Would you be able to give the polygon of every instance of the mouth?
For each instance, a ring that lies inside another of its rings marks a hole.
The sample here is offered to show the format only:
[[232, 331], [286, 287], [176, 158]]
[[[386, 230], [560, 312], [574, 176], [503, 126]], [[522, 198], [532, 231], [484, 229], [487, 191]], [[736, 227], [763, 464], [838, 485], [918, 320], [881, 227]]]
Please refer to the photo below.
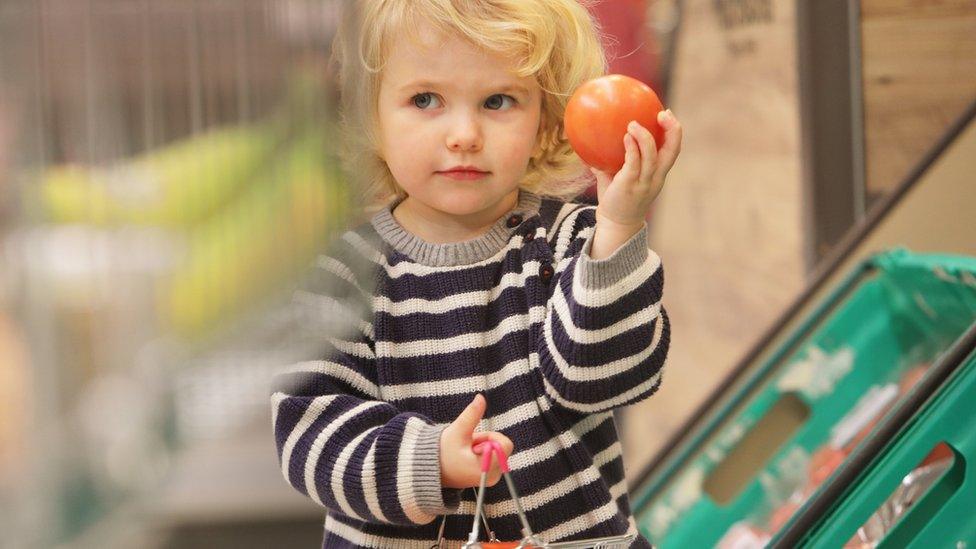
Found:
[[453, 170], [436, 172], [438, 174], [456, 180], [471, 180], [480, 179], [485, 177], [491, 173], [477, 170], [465, 169], [457, 169]]

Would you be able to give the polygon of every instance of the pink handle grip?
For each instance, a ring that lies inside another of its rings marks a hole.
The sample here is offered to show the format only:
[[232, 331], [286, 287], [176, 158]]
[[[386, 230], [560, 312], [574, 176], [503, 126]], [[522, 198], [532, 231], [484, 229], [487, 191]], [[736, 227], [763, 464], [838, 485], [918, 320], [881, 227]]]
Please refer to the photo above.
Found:
[[503, 473], [508, 473], [510, 470], [507, 461], [507, 457], [499, 442], [492, 440], [485, 440], [474, 445], [474, 450], [482, 455], [481, 472], [488, 472], [491, 467], [491, 458], [493, 454], [497, 456], [500, 468]]

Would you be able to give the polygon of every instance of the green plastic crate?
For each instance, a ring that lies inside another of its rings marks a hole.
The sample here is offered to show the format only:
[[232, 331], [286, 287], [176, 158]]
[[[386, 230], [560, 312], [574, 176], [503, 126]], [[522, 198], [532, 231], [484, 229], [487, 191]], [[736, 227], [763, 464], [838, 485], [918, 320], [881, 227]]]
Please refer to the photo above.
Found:
[[[867, 259], [806, 319], [769, 359], [721, 397], [719, 406], [700, 421], [667, 463], [635, 492], [634, 507], [639, 529], [661, 548], [715, 546], [735, 523], [763, 518], [782, 503], [791, 491], [804, 482], [811, 455], [831, 439], [833, 430], [869, 391], [895, 383], [913, 366], [932, 362], [976, 322], [976, 258], [941, 255], [918, 255], [899, 248]], [[753, 428], [774, 410], [778, 412], [790, 410], [791, 432], [777, 444], [766, 445], [764, 458], [755, 462], [759, 470], [738, 480], [739, 487], [726, 493], [724, 502], [713, 497], [712, 480], [742, 448], [754, 441]]]
[[946, 443], [953, 452], [953, 462], [894, 525], [876, 546], [881, 548], [946, 546], [951, 547], [970, 547], [976, 542], [976, 404], [973, 400], [976, 388], [976, 327], [968, 333], [968, 356], [921, 406], [910, 419], [844, 490], [831, 507], [796, 545], [790, 542], [789, 546], [815, 547], [840, 547], [852, 537], [934, 446]]

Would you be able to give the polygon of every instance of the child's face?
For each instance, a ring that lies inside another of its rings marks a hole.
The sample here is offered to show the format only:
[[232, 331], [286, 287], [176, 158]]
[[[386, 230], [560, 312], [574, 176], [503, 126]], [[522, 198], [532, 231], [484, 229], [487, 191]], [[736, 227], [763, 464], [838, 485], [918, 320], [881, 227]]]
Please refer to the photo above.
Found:
[[[499, 203], [516, 192], [535, 146], [541, 117], [541, 90], [533, 78], [514, 76], [506, 59], [485, 52], [458, 37], [426, 38], [438, 35], [422, 30], [423, 45], [419, 46], [406, 38], [398, 39], [383, 70], [378, 109], [382, 155], [399, 185], [429, 214], [474, 217], [497, 211]], [[457, 166], [472, 166], [488, 174], [474, 179], [455, 179], [441, 173]]]

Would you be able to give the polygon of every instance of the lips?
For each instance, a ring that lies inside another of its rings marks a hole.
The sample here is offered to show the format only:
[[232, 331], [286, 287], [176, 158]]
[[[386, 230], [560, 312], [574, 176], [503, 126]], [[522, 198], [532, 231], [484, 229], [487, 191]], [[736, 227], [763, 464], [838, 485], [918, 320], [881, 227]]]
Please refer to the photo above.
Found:
[[478, 179], [487, 176], [490, 172], [483, 171], [471, 166], [458, 166], [444, 171], [436, 172], [439, 174], [453, 179], [466, 180]]

